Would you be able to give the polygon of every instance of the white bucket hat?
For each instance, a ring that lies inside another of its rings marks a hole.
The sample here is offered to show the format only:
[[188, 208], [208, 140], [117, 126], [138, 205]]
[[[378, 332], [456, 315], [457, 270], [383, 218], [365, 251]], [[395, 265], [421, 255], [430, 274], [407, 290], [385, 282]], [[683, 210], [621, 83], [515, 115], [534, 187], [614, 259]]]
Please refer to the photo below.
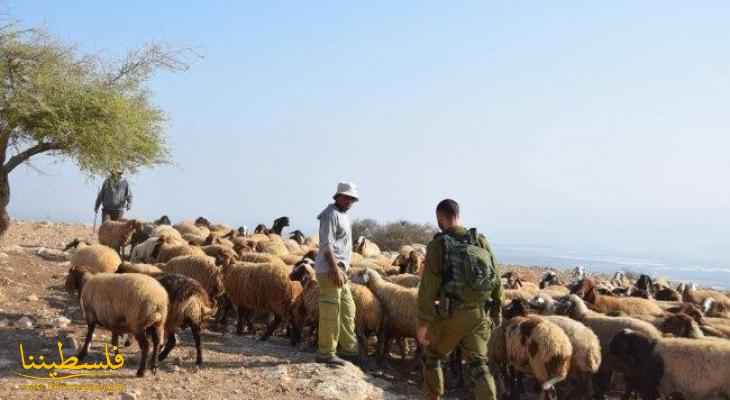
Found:
[[348, 182], [340, 182], [337, 187], [337, 191], [333, 197], [334, 199], [339, 195], [343, 195], [356, 199], [354, 200], [359, 200], [359, 195], [357, 191], [357, 187], [354, 183]]

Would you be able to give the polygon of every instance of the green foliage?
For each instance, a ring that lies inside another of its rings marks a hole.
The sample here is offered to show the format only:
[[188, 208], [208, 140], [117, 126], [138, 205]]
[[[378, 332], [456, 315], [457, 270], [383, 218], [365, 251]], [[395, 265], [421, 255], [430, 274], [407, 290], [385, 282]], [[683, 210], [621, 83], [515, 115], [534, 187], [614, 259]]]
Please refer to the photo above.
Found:
[[399, 221], [382, 224], [372, 219], [362, 219], [353, 221], [352, 228], [353, 239], [357, 240], [360, 236], [364, 236], [376, 243], [383, 250], [398, 251], [402, 245], [417, 243], [427, 244], [438, 231], [436, 227], [430, 224], [420, 224], [407, 221]]
[[130, 52], [125, 59], [115, 63], [107, 63], [95, 57], [79, 55], [75, 49], [52, 39], [44, 32], [33, 30], [20, 32], [11, 27], [0, 31], [0, 153], [5, 174], [35, 155], [46, 152], [73, 160], [83, 172], [90, 174], [104, 174], [115, 168], [131, 171], [167, 162], [169, 155], [164, 135], [165, 114], [149, 101], [150, 94], [145, 86], [156, 69], [180, 70], [187, 67], [176, 58], [179, 53], [166, 52], [160, 45], [152, 45]]

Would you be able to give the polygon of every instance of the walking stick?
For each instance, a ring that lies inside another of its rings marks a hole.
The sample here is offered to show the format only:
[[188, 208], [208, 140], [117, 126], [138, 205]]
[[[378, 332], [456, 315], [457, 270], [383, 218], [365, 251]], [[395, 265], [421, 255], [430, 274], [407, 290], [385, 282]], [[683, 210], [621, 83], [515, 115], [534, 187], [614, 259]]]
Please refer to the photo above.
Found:
[[96, 229], [98, 214], [98, 210], [95, 211], [95, 212], [93, 228], [92, 229], [92, 233], [96, 233]]

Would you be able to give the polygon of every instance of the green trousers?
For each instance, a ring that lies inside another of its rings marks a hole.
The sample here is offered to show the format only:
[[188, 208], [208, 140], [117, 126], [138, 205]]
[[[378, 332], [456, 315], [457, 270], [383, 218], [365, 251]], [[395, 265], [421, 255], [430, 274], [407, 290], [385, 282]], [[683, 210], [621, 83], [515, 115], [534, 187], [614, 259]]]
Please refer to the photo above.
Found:
[[335, 355], [339, 344], [340, 353], [349, 356], [358, 356], [358, 346], [355, 331], [355, 314], [356, 310], [349, 283], [338, 289], [326, 273], [317, 273], [320, 293], [319, 306], [318, 349], [321, 355]]
[[429, 399], [438, 399], [444, 395], [444, 379], [442, 365], [448, 356], [457, 346], [461, 345], [466, 364], [467, 378], [473, 383], [475, 399], [480, 400], [496, 400], [496, 388], [494, 380], [487, 366], [487, 346], [491, 332], [492, 324], [484, 310], [480, 306], [475, 308], [456, 310], [449, 319], [439, 319], [430, 323], [428, 328], [431, 340], [425, 351], [423, 374], [424, 378], [424, 395]]

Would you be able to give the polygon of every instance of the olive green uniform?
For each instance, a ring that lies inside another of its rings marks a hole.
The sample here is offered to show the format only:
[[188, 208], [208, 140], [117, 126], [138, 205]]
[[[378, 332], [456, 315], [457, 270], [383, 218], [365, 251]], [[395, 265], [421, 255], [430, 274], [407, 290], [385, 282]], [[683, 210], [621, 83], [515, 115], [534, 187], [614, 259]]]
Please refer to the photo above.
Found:
[[[431, 340], [425, 351], [424, 370], [424, 393], [428, 398], [441, 397], [444, 393], [444, 380], [441, 365], [446, 357], [460, 344], [467, 364], [468, 377], [474, 385], [475, 397], [479, 400], [496, 400], [496, 390], [494, 381], [487, 366], [487, 346], [493, 325], [487, 312], [497, 312], [501, 311], [502, 295], [501, 283], [497, 284], [490, 295], [492, 302], [492, 310], [486, 310], [483, 301], [472, 301], [465, 299], [464, 303], [455, 306], [450, 316], [440, 318], [435, 309], [434, 304], [439, 298], [442, 285], [444, 250], [444, 240], [437, 236], [427, 247], [426, 263], [418, 295], [418, 318], [420, 323], [426, 323]], [[478, 245], [489, 252], [492, 263], [496, 267], [496, 262], [490, 247], [485, 237], [479, 234]], [[447, 232], [460, 236], [467, 235], [468, 231], [462, 227], [455, 227]]]

